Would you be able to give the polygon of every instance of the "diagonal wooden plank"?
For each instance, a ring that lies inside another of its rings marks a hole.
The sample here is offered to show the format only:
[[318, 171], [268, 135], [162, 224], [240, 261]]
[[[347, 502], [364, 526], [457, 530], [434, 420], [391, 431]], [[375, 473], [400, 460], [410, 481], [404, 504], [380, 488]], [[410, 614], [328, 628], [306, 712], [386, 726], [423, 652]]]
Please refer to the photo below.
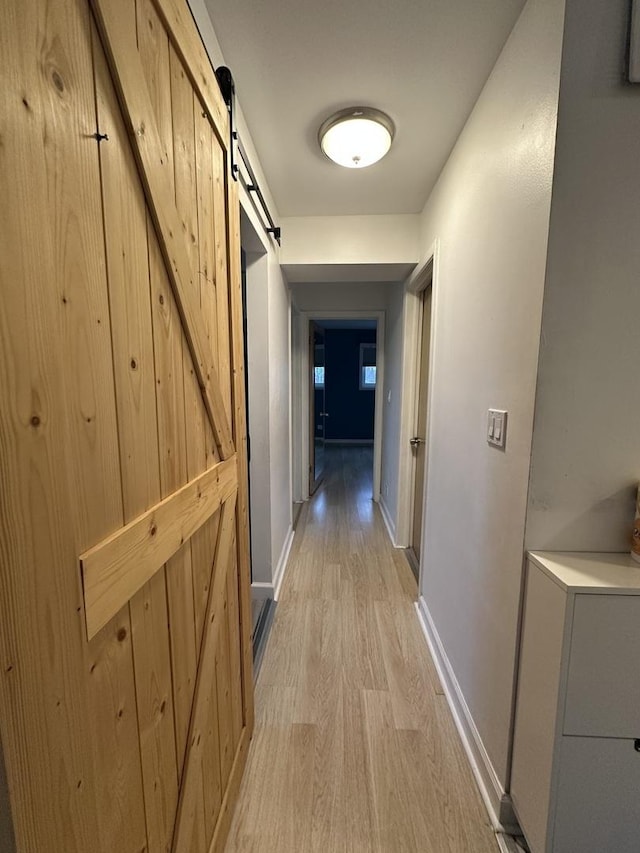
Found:
[[153, 0], [156, 9], [163, 21], [172, 42], [189, 76], [191, 83], [206, 111], [207, 117], [224, 149], [228, 149], [229, 139], [229, 115], [218, 85], [213, 67], [187, 4], [184, 0]]
[[127, 25], [126, 9], [129, 0], [91, 0], [113, 79], [138, 165], [148, 204], [154, 223], [194, 364], [205, 405], [221, 458], [227, 460], [234, 452], [230, 426], [226, 416], [218, 378], [213, 362], [198, 298], [199, 289], [194, 283], [179, 214], [176, 208], [172, 185], [172, 165], [165, 156], [135, 39]]
[[193, 830], [194, 807], [198, 786], [202, 784], [201, 765], [205, 731], [208, 695], [212, 691], [215, 674], [216, 647], [222, 619], [221, 613], [228, 573], [235, 544], [235, 525], [236, 499], [235, 495], [223, 504], [207, 605], [207, 614], [201, 642], [188, 737], [177, 810], [172, 849], [173, 853], [179, 853], [190, 849], [191, 834]]
[[217, 464], [80, 556], [82, 572], [88, 637], [92, 638], [179, 549], [223, 503], [236, 493], [238, 485], [236, 456]]

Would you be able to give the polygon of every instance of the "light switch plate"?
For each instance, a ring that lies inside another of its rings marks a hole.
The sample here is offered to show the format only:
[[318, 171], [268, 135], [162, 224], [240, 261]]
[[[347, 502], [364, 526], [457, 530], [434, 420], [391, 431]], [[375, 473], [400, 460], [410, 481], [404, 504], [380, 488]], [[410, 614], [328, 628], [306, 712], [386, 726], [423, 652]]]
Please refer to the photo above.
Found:
[[506, 444], [507, 418], [508, 414], [506, 410], [489, 409], [488, 414], [487, 440], [490, 445], [503, 449], [505, 448]]

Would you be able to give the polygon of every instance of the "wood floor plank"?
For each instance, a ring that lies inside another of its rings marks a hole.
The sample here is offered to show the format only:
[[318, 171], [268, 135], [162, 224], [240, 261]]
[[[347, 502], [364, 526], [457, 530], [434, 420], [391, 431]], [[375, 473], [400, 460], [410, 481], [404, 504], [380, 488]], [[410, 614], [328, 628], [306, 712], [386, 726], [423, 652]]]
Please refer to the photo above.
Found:
[[226, 848], [227, 853], [440, 853], [497, 853], [498, 848], [447, 705], [415, 613], [416, 584], [404, 556], [392, 548], [378, 509], [371, 503], [371, 449], [331, 448], [324, 485], [302, 512], [256, 689], [256, 725], [238, 805]]
[[392, 601], [374, 603], [375, 618], [380, 636], [384, 638], [381, 647], [393, 711], [395, 726], [399, 729], [425, 729], [432, 714], [436, 695], [435, 687], [438, 683], [437, 677], [420, 631], [411, 602]]
[[363, 694], [365, 723], [367, 742], [367, 757], [372, 786], [376, 849], [380, 851], [413, 851], [419, 849], [412, 812], [410, 808], [406, 789], [406, 782], [393, 715], [390, 694], [386, 691], [365, 690]]

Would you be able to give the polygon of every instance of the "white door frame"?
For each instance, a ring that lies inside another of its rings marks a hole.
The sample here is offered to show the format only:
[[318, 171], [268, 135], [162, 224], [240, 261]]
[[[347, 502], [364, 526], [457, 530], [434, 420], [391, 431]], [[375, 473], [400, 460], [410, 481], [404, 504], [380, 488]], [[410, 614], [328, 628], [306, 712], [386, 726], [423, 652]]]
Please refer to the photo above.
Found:
[[425, 552], [425, 540], [424, 533], [427, 502], [429, 463], [431, 448], [431, 425], [434, 372], [436, 360], [436, 344], [439, 289], [437, 285], [439, 248], [437, 240], [426, 261], [405, 285], [404, 308], [403, 375], [404, 379], [401, 412], [400, 439], [398, 474], [398, 509], [396, 523], [396, 539], [398, 547], [409, 547], [411, 542], [416, 466], [415, 456], [411, 452], [409, 441], [415, 434], [418, 410], [419, 374], [418, 344], [420, 340], [422, 321], [422, 292], [431, 284], [432, 304], [426, 434], [423, 514], [422, 523], [422, 543], [420, 566], [421, 579]]
[[[309, 339], [309, 325], [311, 320], [336, 319], [347, 320], [372, 319], [377, 320], [376, 351], [377, 369], [374, 416], [373, 501], [380, 502], [384, 382], [384, 355], [385, 311], [321, 311], [300, 311], [300, 339], [303, 343]], [[309, 483], [308, 472], [310, 455], [309, 440], [310, 431], [309, 424], [309, 346], [301, 346], [299, 350], [301, 369], [297, 372], [299, 381], [298, 394], [300, 404], [297, 422], [303, 426], [301, 440], [297, 443], [301, 457], [301, 466], [293, 465], [297, 471], [301, 471], [302, 481], [298, 486], [304, 500], [309, 500]]]

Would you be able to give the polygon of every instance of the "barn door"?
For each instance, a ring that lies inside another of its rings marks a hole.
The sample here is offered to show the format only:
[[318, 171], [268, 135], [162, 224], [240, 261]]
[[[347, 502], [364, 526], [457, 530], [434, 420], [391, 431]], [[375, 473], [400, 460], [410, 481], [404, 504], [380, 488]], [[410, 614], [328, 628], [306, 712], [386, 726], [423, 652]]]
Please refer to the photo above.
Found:
[[247, 477], [238, 200], [228, 161], [228, 116], [214, 74], [184, 0], [6, 0], [0, 32], [0, 180], [11, 203], [0, 214], [0, 471], [0, 742], [4, 753], [17, 851], [39, 853], [205, 853], [223, 849], [253, 726], [247, 519]]

